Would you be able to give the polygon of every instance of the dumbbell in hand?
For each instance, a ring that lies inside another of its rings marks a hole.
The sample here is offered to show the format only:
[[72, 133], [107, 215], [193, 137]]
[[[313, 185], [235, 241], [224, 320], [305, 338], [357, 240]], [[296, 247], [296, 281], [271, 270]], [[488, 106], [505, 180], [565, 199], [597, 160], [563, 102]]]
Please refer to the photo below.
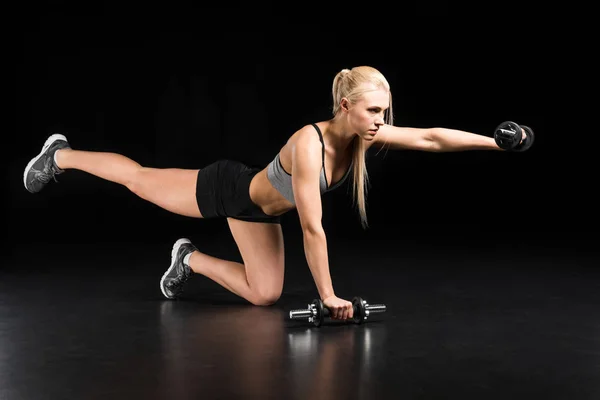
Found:
[[[289, 314], [290, 319], [303, 319], [307, 320], [317, 327], [321, 326], [324, 319], [330, 317], [330, 310], [326, 307], [324, 307], [323, 302], [319, 299], [314, 299], [311, 304], [308, 305], [307, 309], [303, 309], [291, 310]], [[357, 296], [352, 299], [353, 309], [353, 316], [352, 320], [354, 323], [361, 324], [373, 313], [381, 313], [386, 311], [386, 306], [382, 304], [369, 305], [363, 298]]]
[[[527, 126], [521, 125], [511, 121], [504, 121], [494, 130], [494, 138], [498, 146], [504, 150], [516, 152], [522, 152], [528, 150], [532, 145], [534, 141], [534, 134], [532, 129]], [[523, 133], [525, 133], [525, 137], [523, 137]]]

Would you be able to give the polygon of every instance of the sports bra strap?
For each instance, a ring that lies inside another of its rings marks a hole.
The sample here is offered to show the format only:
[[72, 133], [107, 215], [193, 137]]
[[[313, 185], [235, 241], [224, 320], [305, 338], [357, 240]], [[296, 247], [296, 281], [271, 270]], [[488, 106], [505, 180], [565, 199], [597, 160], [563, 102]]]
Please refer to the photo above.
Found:
[[325, 145], [322, 133], [318, 126], [314, 123], [310, 124], [315, 128], [319, 135], [320, 140], [322, 144], [323, 149], [322, 152], [322, 161], [324, 171], [325, 169]]

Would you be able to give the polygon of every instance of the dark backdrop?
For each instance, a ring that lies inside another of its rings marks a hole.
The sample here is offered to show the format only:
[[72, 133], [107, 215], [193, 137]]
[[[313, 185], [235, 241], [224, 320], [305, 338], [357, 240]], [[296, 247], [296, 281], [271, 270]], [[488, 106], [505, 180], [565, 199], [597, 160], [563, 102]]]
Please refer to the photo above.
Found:
[[[124, 188], [74, 170], [57, 177], [59, 182], [34, 195], [23, 189], [22, 170], [50, 133], [64, 132], [74, 148], [120, 152], [147, 166], [200, 168], [220, 158], [238, 159], [254, 165], [267, 165], [291, 133], [305, 124], [330, 118], [332, 79], [340, 69], [365, 64], [379, 68], [392, 84], [396, 125], [420, 127], [444, 126], [491, 136], [496, 125], [507, 119], [531, 126], [537, 135], [535, 145], [528, 153], [472, 152], [438, 154], [406, 151], [371, 152], [368, 161], [371, 183], [368, 201], [370, 229], [362, 231], [347, 186], [323, 197], [324, 223], [332, 241], [352, 237], [368, 241], [412, 238], [465, 245], [479, 241], [569, 246], [579, 251], [594, 250], [598, 217], [591, 149], [581, 144], [591, 132], [570, 130], [566, 108], [574, 99], [561, 95], [572, 83], [571, 49], [557, 24], [559, 10], [529, 10], [503, 3], [476, 10], [450, 3], [400, 3], [390, 6], [376, 4], [321, 6], [297, 3], [258, 6], [133, 5], [102, 3], [91, 6], [47, 3], [15, 12], [13, 81], [14, 129], [4, 135], [4, 156], [9, 158], [6, 181], [8, 203], [5, 229], [9, 245], [50, 241], [167, 241], [183, 235], [208, 236], [226, 232], [223, 221], [200, 221], [172, 215], [132, 195]], [[296, 212], [284, 216], [284, 230], [291, 235], [300, 233]]]

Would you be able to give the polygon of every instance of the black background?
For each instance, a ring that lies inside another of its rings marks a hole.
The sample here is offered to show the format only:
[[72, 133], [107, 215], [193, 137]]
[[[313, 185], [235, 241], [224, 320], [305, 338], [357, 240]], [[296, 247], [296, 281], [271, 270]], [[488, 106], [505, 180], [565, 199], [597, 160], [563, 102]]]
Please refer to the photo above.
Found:
[[[349, 185], [323, 197], [324, 225], [331, 241], [350, 237], [368, 241], [415, 238], [466, 245], [478, 242], [536, 244], [594, 250], [597, 227], [597, 170], [592, 155], [592, 129], [575, 130], [579, 118], [566, 110], [581, 98], [567, 95], [582, 70], [577, 67], [579, 48], [574, 44], [575, 28], [566, 28], [562, 9], [527, 9], [507, 3], [491, 3], [481, 8], [444, 2], [328, 4], [288, 3], [229, 5], [85, 3], [50, 2], [23, 8], [13, 14], [14, 76], [15, 129], [5, 133], [3, 156], [8, 158], [6, 235], [10, 247], [21, 243], [118, 241], [164, 242], [185, 235], [212, 237], [227, 230], [224, 221], [195, 220], [170, 214], [134, 196], [123, 187], [74, 170], [57, 177], [58, 181], [34, 196], [23, 188], [22, 174], [26, 163], [37, 154], [49, 133], [65, 133], [73, 148], [119, 152], [146, 166], [200, 168], [222, 157], [265, 166], [293, 132], [305, 124], [330, 118], [332, 79], [340, 69], [369, 64], [383, 71], [392, 86], [396, 126], [458, 128], [489, 136], [501, 121], [512, 120], [532, 127], [537, 137], [534, 147], [526, 153], [485, 152], [435, 153], [396, 151], [370, 153], [368, 164], [371, 182], [368, 200], [370, 229], [363, 231], [352, 205]], [[299, 234], [296, 211], [283, 216], [285, 234]]]

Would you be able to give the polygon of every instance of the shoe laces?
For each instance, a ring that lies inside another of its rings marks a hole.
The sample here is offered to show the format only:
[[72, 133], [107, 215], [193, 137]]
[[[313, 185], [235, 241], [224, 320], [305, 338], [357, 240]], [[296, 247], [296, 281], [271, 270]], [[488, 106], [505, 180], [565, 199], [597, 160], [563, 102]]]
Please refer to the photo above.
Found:
[[55, 182], [59, 182], [56, 178], [56, 174], [62, 173], [55, 168], [51, 159], [45, 161], [44, 167], [42, 171], [37, 170], [35, 175], [36, 179], [40, 181], [45, 184], [49, 182], [52, 178]]
[[181, 291], [183, 285], [187, 282], [191, 275], [191, 271], [190, 268], [181, 263], [183, 267], [180, 274], [176, 274], [178, 275], [170, 281], [168, 282], [166, 286], [170, 289], [178, 289], [178, 291]]

